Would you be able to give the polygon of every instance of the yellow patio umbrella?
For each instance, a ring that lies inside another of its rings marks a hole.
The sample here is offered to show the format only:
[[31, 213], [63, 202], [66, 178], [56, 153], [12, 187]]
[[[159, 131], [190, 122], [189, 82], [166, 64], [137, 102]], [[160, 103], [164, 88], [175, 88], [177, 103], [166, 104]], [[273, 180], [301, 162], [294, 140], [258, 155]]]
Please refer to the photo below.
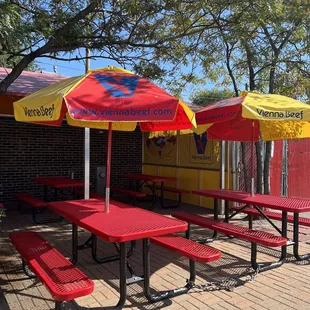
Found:
[[232, 141], [252, 142], [251, 190], [252, 195], [254, 195], [254, 142], [259, 140], [260, 135], [263, 141], [310, 138], [310, 106], [300, 101], [288, 97], [275, 94], [262, 94], [255, 92], [242, 92], [241, 96], [220, 101], [206, 107], [196, 112], [197, 127], [192, 130], [198, 134], [208, 131], [208, 139]]
[[60, 126], [65, 117], [70, 125], [74, 126], [103, 129], [108, 129], [108, 148], [107, 165], [106, 200], [105, 207], [108, 212], [109, 206], [110, 173], [112, 138], [112, 130], [133, 131], [139, 123], [141, 131], [153, 131], [189, 129], [196, 126], [195, 115], [186, 104], [149, 81], [124, 69], [113, 67], [89, 70], [87, 74], [67, 79], [44, 88], [14, 103], [14, 117], [18, 121], [56, 126]]
[[[243, 91], [239, 97], [231, 98], [219, 101], [203, 108], [195, 113], [196, 117], [197, 127], [190, 129], [180, 130], [180, 134], [185, 134], [192, 133], [201, 134], [207, 131], [208, 139], [230, 141], [252, 142], [251, 188], [252, 196], [254, 193], [254, 142], [259, 140], [259, 136], [265, 141], [310, 138], [310, 105], [294, 99], [285, 96], [274, 94], [263, 94], [256, 92], [247, 92]], [[175, 135], [176, 131], [151, 132], [149, 137], [168, 135]]]

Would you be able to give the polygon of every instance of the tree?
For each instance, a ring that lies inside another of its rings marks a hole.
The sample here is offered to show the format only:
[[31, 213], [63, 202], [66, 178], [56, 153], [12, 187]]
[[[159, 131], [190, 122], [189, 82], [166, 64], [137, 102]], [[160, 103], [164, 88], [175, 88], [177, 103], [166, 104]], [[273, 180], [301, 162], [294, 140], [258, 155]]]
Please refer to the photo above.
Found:
[[[266, 0], [255, 1], [250, 0], [241, 2], [231, 1], [229, 7], [219, 13], [217, 5], [209, 5], [208, 9], [216, 22], [216, 30], [213, 37], [206, 38], [192, 56], [193, 61], [199, 61], [203, 67], [205, 77], [213, 81], [222, 77], [221, 82], [222, 86], [229, 85], [233, 87], [236, 97], [243, 88], [246, 81], [249, 86], [249, 90], [256, 90], [266, 93], [279, 93], [305, 100], [309, 100], [310, 38], [309, 34], [310, 14], [310, 7], [307, 1], [294, 0], [290, 1]], [[268, 194], [270, 190], [269, 178], [271, 151], [271, 143], [267, 142], [265, 146], [265, 153], [263, 157], [261, 149], [262, 143], [258, 141], [256, 145], [258, 162], [257, 177], [257, 191]]]
[[[26, 43], [24, 40], [24, 36], [21, 27], [20, 28], [22, 19], [17, 7], [8, 5], [7, 3], [0, 3], [0, 13], [1, 17], [0, 22], [0, 49], [2, 52], [0, 56], [0, 66], [7, 68], [13, 68], [21, 60], [20, 56], [13, 57], [9, 57], [9, 55], [4, 53], [5, 50], [19, 50], [25, 47]], [[40, 67], [34, 63], [30, 63], [26, 68], [27, 70], [34, 71], [40, 70]]]
[[[175, 65], [180, 61], [178, 57], [181, 51], [189, 51], [195, 48], [197, 38], [205, 34], [213, 28], [214, 22], [211, 15], [205, 10], [201, 10], [201, 1], [149, 0], [132, 1], [120, 0], [89, 0], [87, 5], [85, 0], [4, 0], [1, 9], [10, 19], [9, 23], [1, 23], [2, 38], [5, 43], [1, 45], [1, 57], [6, 57], [7, 62], [16, 57], [22, 57], [14, 66], [12, 71], [0, 84], [0, 93], [6, 91], [8, 87], [31, 62], [41, 57], [47, 57], [60, 60], [80, 60], [86, 58], [76, 54], [78, 48], [92, 48], [94, 58], [102, 58], [114, 60], [123, 66], [130, 66], [137, 72], [151, 78], [159, 78], [166, 74], [164, 66], [168, 61]], [[22, 49], [17, 49], [11, 42], [16, 34], [22, 32], [20, 45]]]
[[234, 97], [234, 93], [232, 91], [228, 90], [220, 90], [214, 89], [212, 90], [202, 90], [197, 93], [193, 93], [190, 98], [192, 103], [196, 105], [206, 106], [221, 100], [229, 98]]

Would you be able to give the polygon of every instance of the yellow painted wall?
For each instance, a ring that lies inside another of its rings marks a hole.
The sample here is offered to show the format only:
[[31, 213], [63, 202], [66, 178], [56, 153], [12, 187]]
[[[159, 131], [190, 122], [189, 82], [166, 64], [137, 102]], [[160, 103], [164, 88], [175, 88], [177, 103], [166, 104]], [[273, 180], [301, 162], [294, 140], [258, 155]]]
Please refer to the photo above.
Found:
[[[214, 189], [219, 188], [220, 180], [220, 142], [211, 140], [207, 141], [205, 136], [183, 135], [167, 138], [163, 137], [159, 138], [148, 139], [147, 132], [144, 136], [143, 173], [153, 175], [157, 175], [177, 178], [177, 182], [165, 183], [165, 187], [175, 187], [192, 191], [200, 189]], [[182, 196], [183, 202], [210, 208], [213, 208], [213, 199], [206, 198], [191, 194]], [[226, 173], [226, 181], [225, 186], [231, 186], [232, 181], [232, 177], [231, 173]], [[177, 198], [176, 194], [169, 193], [165, 192], [165, 198], [176, 200]]]

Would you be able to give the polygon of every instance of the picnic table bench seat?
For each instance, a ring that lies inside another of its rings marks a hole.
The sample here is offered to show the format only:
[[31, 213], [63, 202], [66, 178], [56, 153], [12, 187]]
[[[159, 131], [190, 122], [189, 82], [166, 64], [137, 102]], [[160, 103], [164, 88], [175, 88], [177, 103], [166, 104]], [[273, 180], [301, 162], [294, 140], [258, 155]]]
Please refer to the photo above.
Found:
[[190, 259], [191, 260], [199, 262], [212, 262], [221, 259], [221, 252], [213, 248], [196, 242], [177, 235], [169, 234], [168, 235], [164, 235], [156, 237], [151, 237], [151, 242], [157, 245], [168, 249]]
[[[191, 191], [177, 188], [167, 187], [164, 186], [163, 189], [163, 191], [169, 192], [177, 194], [177, 203], [173, 205], [164, 205], [162, 202], [162, 207], [165, 209], [171, 208], [175, 208], [179, 206], [182, 201], [182, 194], [187, 195], [187, 194], [191, 194]], [[156, 185], [155, 188], [155, 190], [161, 190], [161, 186]], [[153, 190], [153, 187], [151, 186], [145, 186], [147, 187], [152, 190]]]
[[[116, 192], [124, 195], [128, 195], [128, 196], [133, 198], [133, 205], [136, 205], [136, 198], [140, 198], [148, 196], [147, 195], [147, 194], [126, 189], [114, 187], [111, 187], [111, 191], [114, 192]], [[105, 199], [105, 195], [94, 192], [90, 192], [89, 195], [90, 198], [101, 199]], [[76, 189], [76, 195], [79, 197], [84, 197], [84, 190], [82, 189]]]
[[288, 239], [281, 236], [277, 236], [272, 234], [268, 232], [250, 229], [240, 226], [233, 224], [220, 221], [208, 218], [198, 215], [185, 212], [176, 212], [171, 215], [185, 221], [189, 223], [189, 228], [191, 223], [214, 231], [215, 231], [247, 241], [251, 242], [251, 261], [253, 269], [262, 271], [270, 269], [282, 265], [285, 259], [286, 253], [282, 252], [281, 257], [279, 261], [275, 263], [271, 263], [267, 265], [262, 265], [257, 263], [257, 244], [268, 247], [286, 247], [288, 243]]
[[[105, 195], [94, 192], [89, 192], [89, 196], [90, 198], [101, 199], [105, 199]], [[84, 190], [82, 189], [76, 189], [76, 195], [79, 197], [84, 197]]]
[[[271, 219], [281, 221], [282, 219], [282, 213], [269, 211], [268, 210], [264, 210], [263, 213], [268, 217]], [[260, 212], [257, 210], [253, 208], [246, 208], [241, 211], [241, 212], [252, 215], [257, 216], [261, 216]], [[299, 224], [305, 226], [310, 227], [310, 218], [307, 218], [299, 217]], [[287, 217], [287, 221], [290, 223], [294, 223], [294, 216], [292, 215], [288, 215]], [[231, 209], [235, 211], [239, 211], [241, 208], [242, 207], [232, 206]]]
[[136, 199], [138, 198], [142, 198], [147, 196], [147, 194], [142, 192], [139, 192], [131, 190], [115, 187], [111, 187], [111, 191], [114, 192], [119, 193], [125, 195], [127, 195], [132, 198], [132, 203], [135, 207], [136, 203]]
[[46, 287], [55, 301], [55, 310], [60, 310], [64, 301], [69, 301], [79, 297], [85, 296], [92, 293], [94, 289], [94, 283], [82, 272], [77, 268], [59, 252], [38, 234], [34, 232], [14, 232], [10, 234], [10, 240], [22, 257], [24, 270], [26, 274], [30, 276], [25, 267], [26, 262], [30, 269]]
[[19, 208], [20, 212], [22, 209], [22, 205], [25, 204], [31, 207], [32, 209], [32, 215], [33, 221], [37, 224], [45, 224], [49, 223], [58, 222], [62, 220], [64, 218], [60, 217], [46, 220], [38, 220], [37, 217], [38, 212], [38, 208], [44, 208], [47, 206], [47, 202], [46, 202], [27, 193], [26, 193], [20, 192], [22, 193], [17, 193], [12, 196], [17, 199], [19, 202]]
[[[196, 278], [196, 262], [212, 262], [221, 259], [221, 252], [218, 250], [208, 246], [200, 244], [188, 239], [181, 236], [171, 234], [161, 235], [162, 236], [151, 237], [150, 240], [153, 243], [159, 246], [166, 248], [171, 251], [175, 252], [182, 256], [189, 258], [190, 277], [187, 281], [185, 286], [175, 289], [169, 291], [165, 291], [160, 293], [151, 294], [149, 289], [150, 267], [144, 268], [145, 279], [147, 282], [147, 286], [146, 295], [147, 299], [151, 302], [155, 302], [184, 294], [194, 287]], [[145, 241], [143, 241], [143, 247], [147, 246], [146, 245]], [[145, 253], [145, 248], [143, 252]], [[144, 257], [145, 260], [145, 254]]]
[[283, 246], [287, 244], [287, 239], [280, 236], [276, 236], [270, 233], [262, 231], [255, 230], [233, 224], [211, 219], [198, 215], [185, 212], [176, 212], [171, 215], [177, 218], [199, 226], [213, 230], [245, 240], [269, 247], [278, 247]]
[[22, 193], [17, 193], [12, 196], [20, 201], [22, 201], [26, 204], [34, 208], [42, 207], [46, 207], [47, 205], [48, 204], [44, 201], [32, 196], [32, 195], [26, 193], [20, 192]]

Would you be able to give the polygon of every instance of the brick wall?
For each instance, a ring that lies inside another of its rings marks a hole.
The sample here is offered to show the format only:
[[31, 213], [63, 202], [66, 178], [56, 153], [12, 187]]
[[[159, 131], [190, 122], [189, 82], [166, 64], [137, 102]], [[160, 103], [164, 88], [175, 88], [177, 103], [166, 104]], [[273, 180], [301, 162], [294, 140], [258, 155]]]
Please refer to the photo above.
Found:
[[[43, 192], [43, 188], [31, 181], [33, 177], [42, 176], [68, 176], [70, 171], [74, 171], [76, 179], [83, 178], [84, 164], [84, 129], [71, 127], [67, 125], [60, 127], [50, 127], [16, 122], [14, 119], [0, 118], [0, 202], [9, 202], [15, 200], [11, 197], [15, 192], [24, 191], [42, 198]], [[142, 134], [139, 129], [133, 132], [113, 132], [112, 156], [111, 179], [111, 185], [124, 187], [128, 186], [126, 180], [119, 178], [120, 173], [136, 173], [141, 172], [142, 162]], [[92, 184], [95, 189], [96, 167], [106, 164], [107, 146], [107, 131], [102, 131], [91, 129], [91, 158], [90, 177]]]

